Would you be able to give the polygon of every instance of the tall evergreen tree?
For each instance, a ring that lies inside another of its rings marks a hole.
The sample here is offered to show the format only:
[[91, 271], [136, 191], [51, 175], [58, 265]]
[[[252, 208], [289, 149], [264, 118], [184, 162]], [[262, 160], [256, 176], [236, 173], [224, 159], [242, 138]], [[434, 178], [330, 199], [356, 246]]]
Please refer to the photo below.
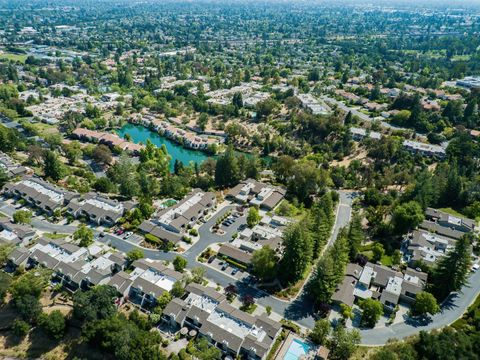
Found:
[[63, 167], [56, 153], [50, 150], [46, 150], [43, 156], [44, 171], [45, 177], [50, 178], [55, 181], [62, 179], [64, 174]]
[[359, 249], [361, 245], [365, 239], [365, 234], [362, 227], [361, 218], [357, 213], [353, 218], [350, 225], [348, 233], [348, 238], [350, 250], [349, 253], [351, 261], [357, 256]]
[[304, 220], [287, 228], [283, 236], [283, 243], [285, 247], [284, 254], [280, 264], [280, 268], [285, 270], [281, 272], [282, 279], [287, 283], [293, 283], [301, 279], [305, 271], [312, 261], [313, 253], [313, 245], [308, 226]]
[[237, 159], [235, 155], [234, 150], [232, 145], [229, 145], [224, 155], [218, 158], [216, 165], [215, 176], [215, 181], [218, 186], [223, 187], [227, 187], [236, 185], [240, 179], [240, 173]]
[[459, 291], [467, 282], [467, 278], [470, 270], [471, 262], [471, 252], [472, 234], [466, 234], [459, 239], [455, 244], [455, 248], [442, 258], [440, 260], [434, 272], [434, 279], [433, 286], [434, 293], [438, 299], [444, 299], [451, 291]]

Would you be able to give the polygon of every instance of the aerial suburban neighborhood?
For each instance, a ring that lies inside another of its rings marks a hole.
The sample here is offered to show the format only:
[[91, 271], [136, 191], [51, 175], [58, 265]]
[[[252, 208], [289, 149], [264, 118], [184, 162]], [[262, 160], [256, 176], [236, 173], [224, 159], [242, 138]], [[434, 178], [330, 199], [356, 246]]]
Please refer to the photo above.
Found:
[[0, 359], [242, 360], [480, 360], [480, 36], [480, 5], [476, 0], [315, 1], [135, 0], [0, 0]]

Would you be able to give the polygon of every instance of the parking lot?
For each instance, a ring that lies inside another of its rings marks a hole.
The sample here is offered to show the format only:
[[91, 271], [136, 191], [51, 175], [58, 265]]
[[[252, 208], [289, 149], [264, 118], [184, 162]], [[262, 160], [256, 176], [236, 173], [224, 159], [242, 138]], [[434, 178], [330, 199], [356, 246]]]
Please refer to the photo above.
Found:
[[224, 273], [240, 281], [249, 276], [249, 273], [241, 270], [229, 264], [225, 261], [216, 258], [212, 261], [208, 265], [216, 270]]

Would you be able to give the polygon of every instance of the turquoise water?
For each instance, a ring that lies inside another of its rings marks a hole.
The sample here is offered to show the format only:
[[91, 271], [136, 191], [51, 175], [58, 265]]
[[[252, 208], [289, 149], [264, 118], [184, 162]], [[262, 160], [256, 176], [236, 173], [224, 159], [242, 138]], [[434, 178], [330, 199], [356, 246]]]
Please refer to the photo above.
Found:
[[148, 138], [153, 144], [159, 147], [165, 145], [167, 149], [168, 153], [171, 157], [171, 161], [170, 166], [172, 170], [175, 162], [177, 159], [187, 165], [192, 161], [199, 164], [209, 157], [208, 155], [200, 151], [187, 149], [176, 143], [141, 125], [127, 124], [117, 131], [118, 135], [123, 138], [125, 134], [129, 134], [133, 142], [146, 144]]
[[284, 360], [296, 360], [300, 358], [302, 356], [307, 354], [310, 350], [310, 345], [307, 344], [297, 339], [294, 339], [290, 345], [290, 346], [287, 352], [284, 357]]

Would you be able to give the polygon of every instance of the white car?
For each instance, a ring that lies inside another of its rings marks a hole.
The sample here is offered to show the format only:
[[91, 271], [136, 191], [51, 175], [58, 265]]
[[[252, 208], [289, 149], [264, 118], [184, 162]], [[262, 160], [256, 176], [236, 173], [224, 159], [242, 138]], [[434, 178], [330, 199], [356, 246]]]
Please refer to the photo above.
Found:
[[476, 272], [480, 267], [480, 265], [476, 263], [474, 264], [473, 265], [471, 269], [472, 272]]
[[127, 232], [124, 237], [124, 239], [128, 239], [129, 237], [133, 235], [133, 232]]

